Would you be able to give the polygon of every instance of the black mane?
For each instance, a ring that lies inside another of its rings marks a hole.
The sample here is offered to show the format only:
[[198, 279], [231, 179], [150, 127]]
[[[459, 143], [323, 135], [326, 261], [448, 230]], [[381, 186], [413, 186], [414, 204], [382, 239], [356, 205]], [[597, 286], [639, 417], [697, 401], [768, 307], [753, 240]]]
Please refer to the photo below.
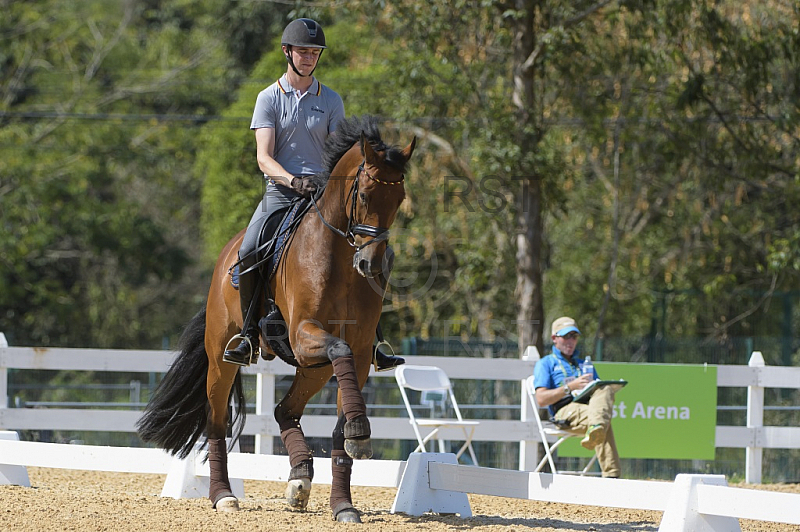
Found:
[[362, 131], [375, 151], [384, 152], [384, 160], [386, 164], [401, 171], [404, 170], [406, 162], [399, 147], [387, 145], [382, 139], [378, 127], [378, 118], [370, 115], [362, 115], [342, 120], [338, 125], [335, 134], [329, 136], [326, 141], [324, 151], [324, 163], [328, 176], [332, 172], [334, 167], [345, 153], [350, 150], [355, 143], [360, 141]]

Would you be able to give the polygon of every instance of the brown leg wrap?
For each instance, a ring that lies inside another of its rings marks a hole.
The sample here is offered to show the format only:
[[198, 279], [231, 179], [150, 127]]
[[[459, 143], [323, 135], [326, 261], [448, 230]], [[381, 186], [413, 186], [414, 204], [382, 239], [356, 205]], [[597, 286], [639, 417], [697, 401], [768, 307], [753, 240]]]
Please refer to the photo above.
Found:
[[314, 473], [312, 460], [305, 460], [297, 465], [292, 467], [290, 472], [289, 479], [290, 480], [298, 479], [303, 478], [307, 478], [313, 480]]
[[360, 415], [366, 415], [367, 411], [364, 399], [359, 387], [353, 356], [344, 356], [334, 359], [332, 362], [334, 373], [337, 379], [342, 402], [342, 409], [345, 416], [348, 421]]
[[346, 422], [344, 426], [344, 435], [345, 439], [354, 439], [365, 438], [371, 436], [371, 430], [370, 423], [367, 417], [365, 415], [356, 417]]
[[332, 479], [330, 500], [330, 504], [334, 517], [343, 509], [352, 507], [350, 481], [353, 461], [344, 450], [332, 450], [331, 454], [332, 474]]
[[212, 506], [216, 507], [217, 502], [224, 497], [233, 497], [228, 475], [227, 464], [227, 452], [225, 438], [219, 439], [209, 439], [208, 444], [209, 448], [208, 453], [208, 459], [210, 470], [210, 479], [209, 498], [212, 502]]
[[286, 448], [290, 458], [290, 465], [294, 467], [305, 461], [312, 461], [312, 453], [308, 446], [301, 428], [298, 426], [282, 430], [280, 437]]

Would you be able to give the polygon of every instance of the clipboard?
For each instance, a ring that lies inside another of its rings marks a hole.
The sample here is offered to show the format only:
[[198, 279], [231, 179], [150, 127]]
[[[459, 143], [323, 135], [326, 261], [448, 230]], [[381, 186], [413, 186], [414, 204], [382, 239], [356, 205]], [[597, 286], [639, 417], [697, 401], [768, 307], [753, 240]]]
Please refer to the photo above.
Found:
[[591, 396], [596, 389], [607, 386], [612, 386], [615, 393], [628, 384], [628, 382], [622, 379], [616, 380], [598, 380], [593, 381], [573, 396], [573, 402], [588, 403]]

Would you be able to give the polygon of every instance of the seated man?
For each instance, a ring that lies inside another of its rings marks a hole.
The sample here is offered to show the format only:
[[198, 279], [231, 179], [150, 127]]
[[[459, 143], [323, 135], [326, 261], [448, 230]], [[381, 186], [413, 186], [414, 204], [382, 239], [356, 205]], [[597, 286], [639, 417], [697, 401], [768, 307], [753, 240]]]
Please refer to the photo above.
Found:
[[596, 452], [603, 477], [618, 478], [620, 474], [620, 464], [611, 424], [615, 392], [610, 386], [602, 387], [595, 391], [587, 404], [573, 402], [573, 392], [579, 391], [593, 380], [598, 378], [595, 370], [590, 373], [582, 374], [583, 358], [579, 356], [576, 348], [581, 333], [572, 318], [562, 317], [554, 321], [551, 329], [553, 345], [552, 353], [541, 359], [536, 365], [534, 371], [534, 383], [537, 401], [540, 406], [547, 407], [551, 415], [556, 421], [568, 424], [568, 430], [585, 434], [580, 444], [585, 448]]

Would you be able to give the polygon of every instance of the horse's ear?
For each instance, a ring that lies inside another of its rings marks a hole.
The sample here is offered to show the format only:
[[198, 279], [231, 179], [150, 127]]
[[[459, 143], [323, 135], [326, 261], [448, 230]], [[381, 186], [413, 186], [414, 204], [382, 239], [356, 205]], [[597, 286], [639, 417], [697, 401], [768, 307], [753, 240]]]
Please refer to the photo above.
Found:
[[376, 164], [378, 159], [376, 154], [371, 144], [367, 139], [363, 131], [362, 131], [360, 140], [361, 148], [362, 153], [365, 159], [368, 164]]
[[411, 142], [407, 147], [402, 150], [402, 154], [407, 162], [410, 158], [415, 148], [417, 138], [414, 136]]

